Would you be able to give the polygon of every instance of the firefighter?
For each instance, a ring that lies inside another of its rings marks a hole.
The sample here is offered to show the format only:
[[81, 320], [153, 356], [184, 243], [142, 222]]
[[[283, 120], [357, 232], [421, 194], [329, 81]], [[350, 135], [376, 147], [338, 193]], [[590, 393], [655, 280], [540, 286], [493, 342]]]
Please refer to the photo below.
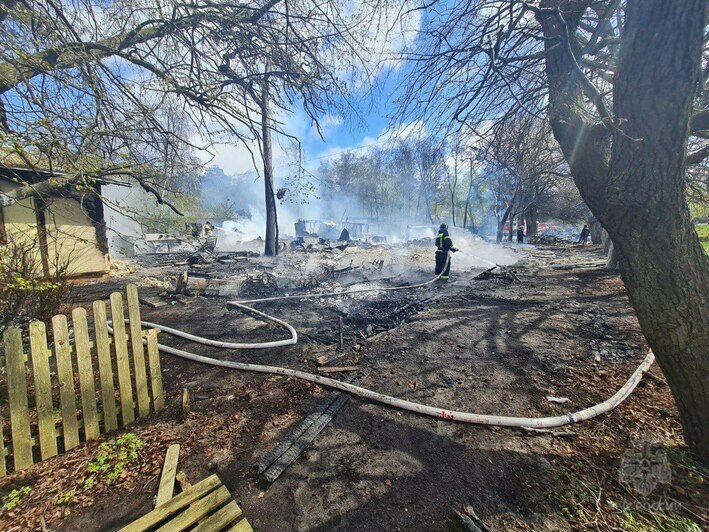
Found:
[[214, 227], [209, 220], [203, 225], [204, 236], [208, 238], [212, 236], [214, 229]]
[[439, 279], [448, 281], [450, 269], [450, 259], [448, 258], [450, 253], [458, 251], [453, 245], [452, 240], [448, 233], [448, 226], [445, 224], [441, 224], [436, 238], [435, 271], [436, 276], [440, 275]]

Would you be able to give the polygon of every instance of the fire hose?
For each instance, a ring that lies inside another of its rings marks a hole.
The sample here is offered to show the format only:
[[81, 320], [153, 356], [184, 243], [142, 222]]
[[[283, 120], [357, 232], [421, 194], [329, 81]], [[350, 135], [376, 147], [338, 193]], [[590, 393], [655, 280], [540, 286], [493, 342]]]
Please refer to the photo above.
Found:
[[[626, 382], [613, 396], [598, 404], [579, 411], [551, 417], [518, 417], [481, 414], [457, 411], [418, 403], [383, 394], [363, 387], [295, 369], [232, 361], [212, 358], [162, 344], [158, 344], [159, 350], [169, 354], [200, 363], [237, 370], [294, 377], [320, 385], [346, 392], [363, 399], [424, 415], [446, 420], [475, 424], [537, 429], [559, 427], [587, 420], [614, 409], [630, 395], [654, 362], [654, 356], [651, 350]], [[283, 296], [244, 301], [233, 301], [226, 303], [229, 307], [241, 309], [287, 329], [292, 337], [287, 339], [258, 343], [239, 343], [218, 341], [190, 334], [180, 330], [147, 321], [141, 321], [142, 326], [155, 328], [165, 333], [205, 345], [226, 349], [264, 349], [296, 344], [298, 339], [297, 331], [288, 323], [244, 304], [285, 299], [301, 299], [338, 296], [373, 291], [386, 291], [419, 288], [435, 281], [443, 274], [439, 274], [429, 281], [420, 284], [397, 287], [373, 288], [330, 293]], [[109, 332], [113, 333], [112, 327], [109, 321]], [[449, 254], [446, 264], [451, 260]]]

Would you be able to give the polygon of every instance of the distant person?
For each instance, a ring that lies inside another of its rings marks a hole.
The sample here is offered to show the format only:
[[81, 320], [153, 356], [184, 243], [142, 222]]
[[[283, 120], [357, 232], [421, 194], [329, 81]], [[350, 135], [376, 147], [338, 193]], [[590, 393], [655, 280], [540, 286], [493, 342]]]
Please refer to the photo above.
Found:
[[453, 245], [452, 240], [448, 233], [448, 226], [445, 224], [441, 224], [439, 228], [439, 232], [436, 238], [435, 267], [435, 274], [442, 280], [448, 280], [451, 266], [450, 254], [459, 251]]
[[211, 237], [213, 232], [215, 228], [211, 223], [212, 222], [208, 221], [204, 224], [204, 236], [207, 237]]
[[350, 236], [349, 232], [347, 228], [343, 228], [342, 232], [341, 232], [338, 240], [341, 241], [350, 241]]
[[578, 241], [576, 242], [579, 244], [586, 244], [588, 240], [588, 238], [590, 234], [590, 230], [587, 225], [584, 225], [582, 230]]
[[517, 232], [517, 242], [519, 243], [523, 243], [524, 241], [524, 232], [522, 227], [518, 227]]

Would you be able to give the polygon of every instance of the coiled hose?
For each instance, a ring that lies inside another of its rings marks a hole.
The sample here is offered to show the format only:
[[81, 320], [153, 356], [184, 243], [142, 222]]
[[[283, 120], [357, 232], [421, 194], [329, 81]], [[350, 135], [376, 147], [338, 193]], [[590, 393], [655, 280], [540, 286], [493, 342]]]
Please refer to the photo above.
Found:
[[[651, 350], [626, 382], [612, 397], [598, 404], [579, 411], [558, 416], [533, 418], [492, 415], [464, 412], [426, 405], [390, 396], [355, 385], [318, 375], [294, 369], [217, 359], [197, 354], [162, 344], [158, 344], [160, 351], [200, 363], [237, 370], [294, 377], [349, 393], [363, 399], [428, 416], [446, 420], [475, 424], [538, 429], [559, 427], [590, 419], [614, 409], [628, 397], [654, 362], [654, 356]], [[429, 281], [419, 284], [400, 287], [361, 289], [351, 291], [316, 294], [283, 296], [243, 301], [232, 301], [227, 303], [228, 307], [240, 309], [283, 327], [288, 330], [291, 336], [287, 339], [258, 343], [239, 343], [218, 341], [190, 334], [183, 331], [147, 321], [140, 321], [143, 326], [157, 329], [168, 334], [205, 345], [227, 349], [263, 349], [296, 344], [298, 339], [296, 329], [286, 322], [244, 304], [249, 303], [287, 299], [304, 299], [335, 296], [374, 291], [386, 291], [418, 288], [430, 284], [439, 278], [440, 274]], [[109, 321], [109, 332], [113, 332]]]

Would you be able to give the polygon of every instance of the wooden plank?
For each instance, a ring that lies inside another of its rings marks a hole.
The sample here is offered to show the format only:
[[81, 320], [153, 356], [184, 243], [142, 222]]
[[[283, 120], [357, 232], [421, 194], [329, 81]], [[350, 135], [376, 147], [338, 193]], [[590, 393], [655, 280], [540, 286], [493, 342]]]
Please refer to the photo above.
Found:
[[94, 374], [91, 356], [90, 343], [87, 320], [87, 314], [84, 308], [79, 307], [72, 310], [72, 320], [74, 329], [75, 345], [77, 357], [77, 362], [84, 428], [85, 440], [90, 440], [98, 438], [100, 433], [95, 391]]
[[328, 393], [302, 421], [296, 425], [278, 442], [274, 448], [265, 455], [257, 462], [256, 467], [257, 473], [260, 475], [291, 447], [316, 420], [321, 417], [334, 401], [340, 396], [341, 392], [333, 391]]
[[322, 367], [318, 368], [318, 371], [324, 373], [348, 372], [358, 371], [360, 366], [344, 366], [342, 367]]
[[71, 355], [72, 348], [69, 339], [67, 317], [63, 315], [57, 315], [52, 318], [52, 326], [59, 383], [59, 388], [62, 417], [62, 427], [64, 446], [64, 450], [70, 450], [79, 445], [79, 433], [73, 371], [73, 365]]
[[25, 356], [23, 350], [21, 332], [18, 328], [7, 328], [4, 333], [4, 342], [11, 424], [11, 431], [13, 446], [13, 454], [15, 471], [25, 468], [33, 464], [32, 448], [26, 378], [25, 371]]
[[133, 356], [136, 390], [138, 405], [138, 417], [144, 417], [149, 415], [149, 401], [147, 377], [145, 359], [142, 337], [142, 327], [140, 321], [140, 312], [137, 289], [136, 285], [130, 284], [126, 287], [129, 319], [130, 336]]
[[180, 446], [179, 444], [172, 444], [167, 450], [155, 503], [156, 508], [162, 505], [173, 498], [174, 487], [177, 470]]
[[121, 416], [123, 427], [133, 422], [135, 418], [133, 397], [128, 350], [123, 307], [123, 298], [121, 293], [115, 292], [110, 295], [113, 335], [113, 342], [116, 354], [121, 410]]
[[105, 431], [112, 431], [118, 429], [116, 401], [110, 347], [110, 342], [108, 330], [107, 319], [106, 306], [104, 301], [94, 301], [93, 305], [94, 327], [100, 378], [101, 393]]
[[152, 329], [147, 331], [146, 338], [149, 364], [151, 379], [151, 387], [154, 409], [158, 411], [164, 408], [165, 404], [163, 384], [161, 370], [158, 343], [158, 329]]
[[188, 508], [161, 527], [157, 529], [160, 532], [180, 532], [195, 524], [204, 517], [227, 501], [231, 499], [231, 494], [225, 486], [220, 487], [194, 503]]
[[123, 532], [141, 532], [152, 528], [170, 517], [203, 496], [211, 492], [216, 488], [221, 486], [221, 482], [217, 475], [212, 475], [194, 485], [171, 499], [160, 507], [155, 509], [122, 529]]
[[0, 418], [0, 477], [5, 476], [7, 472], [6, 465], [6, 459], [7, 453], [4, 444], [3, 425], [4, 421], [1, 415]]
[[324, 414], [299, 437], [290, 448], [288, 448], [259, 478], [259, 485], [264, 489], [268, 487], [293, 463], [330, 421], [349, 399], [349, 395], [343, 394], [337, 398]]
[[[350, 398], [349, 394], [338, 392], [339, 396], [315, 422], [303, 432], [293, 444], [271, 465], [259, 476], [259, 484], [264, 488], [270, 486], [298, 457], [324, 428], [347, 402]], [[364, 375], [359, 375], [353, 382], [357, 384], [361, 383], [365, 377]]]
[[159, 308], [163, 306], [167, 306], [168, 302], [162, 299], [155, 298], [139, 297], [139, 302], [151, 308]]
[[343, 351], [332, 351], [316, 357], [315, 360], [319, 365], [325, 365], [339, 358], [343, 357], [346, 353]]
[[58, 454], [54, 417], [54, 408], [52, 398], [52, 385], [50, 376], [49, 357], [45, 323], [40, 321], [33, 321], [29, 326], [30, 337], [31, 355], [35, 388], [35, 398], [38, 421], [41, 460], [45, 460]]
[[231, 501], [226, 505], [210, 516], [199, 523], [200, 524], [191, 531], [193, 532], [211, 532], [221, 530], [238, 520], [242, 515], [242, 510], [235, 501]]
[[242, 519], [244, 520], [239, 521], [236, 525], [229, 529], [229, 532], [253, 532], [253, 530], [250, 524], [247, 519]]

